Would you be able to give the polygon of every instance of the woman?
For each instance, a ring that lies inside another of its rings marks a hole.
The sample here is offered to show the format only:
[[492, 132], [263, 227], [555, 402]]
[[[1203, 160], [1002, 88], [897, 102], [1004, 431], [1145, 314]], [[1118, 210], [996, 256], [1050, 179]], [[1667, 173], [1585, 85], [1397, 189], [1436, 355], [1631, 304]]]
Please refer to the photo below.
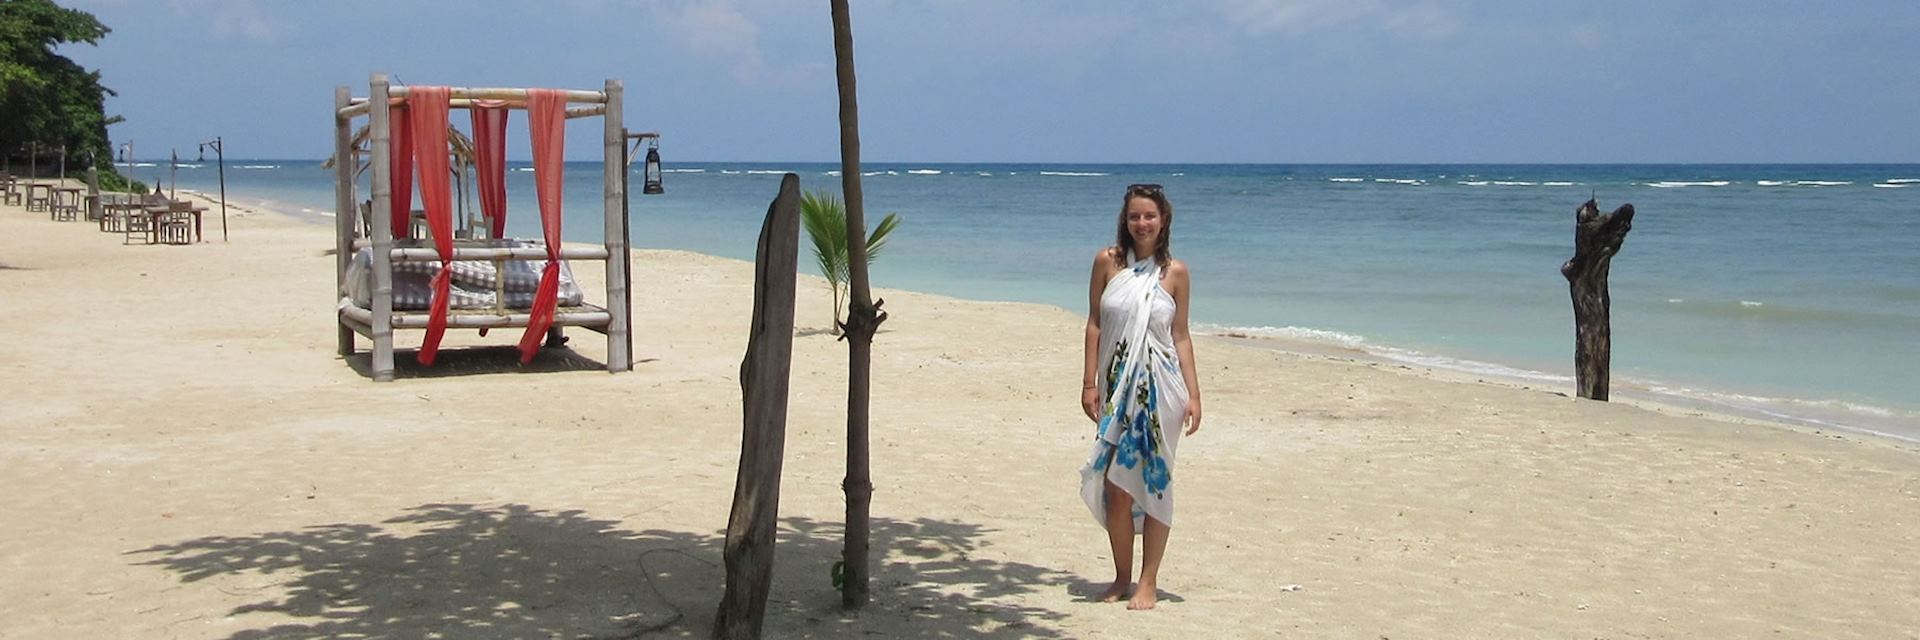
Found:
[[1097, 253], [1092, 266], [1081, 403], [1088, 417], [1099, 425], [1093, 451], [1082, 471], [1082, 497], [1107, 532], [1115, 566], [1115, 579], [1100, 601], [1126, 599], [1131, 582], [1133, 539], [1137, 530], [1145, 540], [1139, 585], [1128, 601], [1128, 609], [1151, 609], [1157, 601], [1156, 580], [1172, 521], [1172, 472], [1177, 440], [1198, 430], [1201, 419], [1201, 402], [1188, 326], [1190, 275], [1184, 263], [1171, 258], [1169, 248], [1173, 209], [1159, 185], [1138, 184], [1127, 187], [1114, 245]]

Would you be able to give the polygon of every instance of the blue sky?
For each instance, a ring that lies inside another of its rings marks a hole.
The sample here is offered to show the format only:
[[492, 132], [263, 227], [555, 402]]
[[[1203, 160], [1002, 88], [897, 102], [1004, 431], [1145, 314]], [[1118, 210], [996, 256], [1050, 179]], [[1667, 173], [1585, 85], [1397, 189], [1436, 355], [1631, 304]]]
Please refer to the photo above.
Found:
[[[1829, 2], [1638, 0], [1580, 2], [1335, 0], [853, 0], [864, 160], [906, 162], [1920, 162], [1920, 2], [1867, 0]], [[364, 97], [370, 72], [386, 71], [405, 83], [598, 89], [608, 77], [625, 82], [629, 127], [662, 131], [669, 160], [834, 161], [838, 158], [831, 24], [824, 0], [63, 0], [62, 5], [91, 11], [114, 31], [97, 46], [68, 45], [61, 52], [104, 74], [111, 112], [128, 118], [109, 132], [148, 160], [220, 134], [235, 158], [319, 158], [331, 152], [332, 89], [342, 84]], [[598, 121], [578, 119], [569, 128], [568, 156], [597, 158]], [[509, 152], [525, 157], [517, 127]]]

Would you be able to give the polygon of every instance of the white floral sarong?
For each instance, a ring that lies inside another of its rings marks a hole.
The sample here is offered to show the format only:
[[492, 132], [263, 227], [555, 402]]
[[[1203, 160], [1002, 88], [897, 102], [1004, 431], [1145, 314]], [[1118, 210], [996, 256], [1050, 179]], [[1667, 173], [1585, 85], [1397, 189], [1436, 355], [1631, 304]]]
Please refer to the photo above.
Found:
[[1171, 334], [1175, 303], [1161, 283], [1161, 267], [1150, 257], [1132, 262], [1109, 280], [1100, 299], [1100, 341], [1097, 361], [1105, 377], [1100, 387], [1102, 412], [1093, 449], [1082, 471], [1082, 496], [1097, 522], [1106, 527], [1105, 483], [1110, 482], [1133, 497], [1134, 532], [1143, 532], [1145, 516], [1172, 525], [1172, 474], [1177, 446], [1189, 399]]

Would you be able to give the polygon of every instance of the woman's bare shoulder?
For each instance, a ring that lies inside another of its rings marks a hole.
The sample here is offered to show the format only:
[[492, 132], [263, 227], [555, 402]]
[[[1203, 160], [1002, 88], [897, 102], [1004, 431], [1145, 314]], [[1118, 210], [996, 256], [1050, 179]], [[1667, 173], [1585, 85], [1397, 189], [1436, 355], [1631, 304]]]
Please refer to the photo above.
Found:
[[1093, 259], [1093, 263], [1096, 269], [1106, 269], [1118, 266], [1119, 256], [1117, 249], [1113, 247], [1103, 247], [1097, 251]]
[[1184, 280], [1190, 277], [1190, 272], [1186, 264], [1182, 260], [1170, 258], [1166, 269], [1170, 277], [1180, 278]]

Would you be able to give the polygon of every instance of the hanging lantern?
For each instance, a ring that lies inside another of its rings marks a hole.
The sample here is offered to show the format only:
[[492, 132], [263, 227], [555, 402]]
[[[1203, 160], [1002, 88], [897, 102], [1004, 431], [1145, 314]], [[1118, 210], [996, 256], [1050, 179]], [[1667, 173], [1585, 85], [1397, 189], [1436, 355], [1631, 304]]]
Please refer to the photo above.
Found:
[[661, 159], [658, 150], [657, 138], [650, 145], [644, 161], [644, 177], [642, 193], [649, 195], [663, 194]]

